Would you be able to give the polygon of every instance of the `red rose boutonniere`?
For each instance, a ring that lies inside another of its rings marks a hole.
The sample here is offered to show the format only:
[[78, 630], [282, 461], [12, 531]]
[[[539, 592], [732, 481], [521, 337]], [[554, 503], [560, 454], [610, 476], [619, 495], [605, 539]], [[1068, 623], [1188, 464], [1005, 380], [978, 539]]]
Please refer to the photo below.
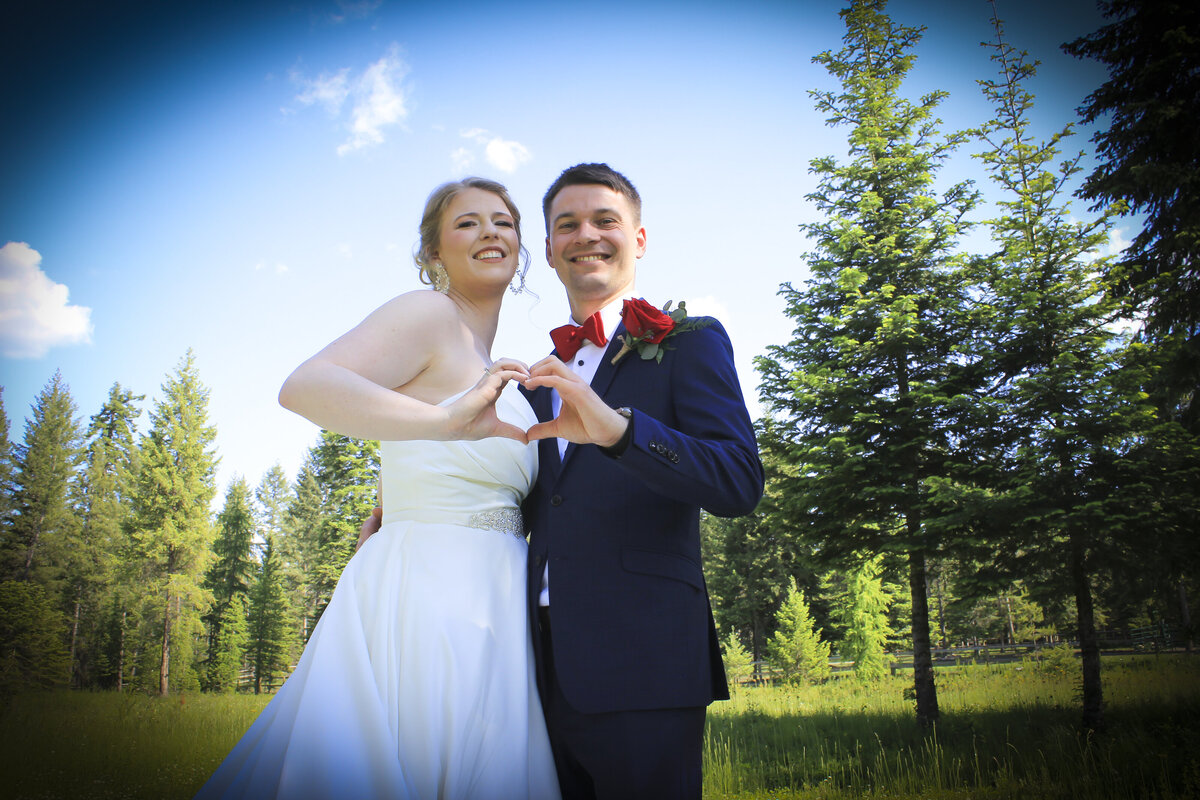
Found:
[[705, 327], [712, 322], [708, 319], [688, 319], [685, 304], [682, 300], [675, 309], [671, 309], [672, 301], [668, 301], [661, 311], [642, 299], [626, 299], [623, 304], [621, 314], [627, 332], [620, 336], [622, 346], [610, 363], [615, 365], [629, 352], [636, 349], [643, 360], [653, 359], [660, 363], [665, 351], [673, 348], [664, 341], [681, 332]]

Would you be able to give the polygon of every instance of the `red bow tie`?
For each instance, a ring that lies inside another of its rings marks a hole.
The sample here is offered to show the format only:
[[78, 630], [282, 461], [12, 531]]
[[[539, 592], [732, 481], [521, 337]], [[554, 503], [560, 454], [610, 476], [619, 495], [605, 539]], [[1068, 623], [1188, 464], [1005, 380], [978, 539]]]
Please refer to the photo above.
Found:
[[606, 346], [608, 340], [604, 332], [604, 328], [599, 310], [592, 315], [581, 325], [569, 324], [553, 329], [550, 334], [559, 357], [565, 361], [574, 357], [585, 340], [589, 340], [598, 347]]

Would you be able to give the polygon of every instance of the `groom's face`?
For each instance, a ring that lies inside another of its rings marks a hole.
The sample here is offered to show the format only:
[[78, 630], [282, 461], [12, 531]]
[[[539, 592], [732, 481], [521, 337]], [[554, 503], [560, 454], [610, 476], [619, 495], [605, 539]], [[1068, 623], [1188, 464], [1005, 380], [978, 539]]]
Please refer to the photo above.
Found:
[[623, 195], [603, 185], [582, 184], [564, 187], [553, 199], [548, 215], [549, 229], [546, 244], [547, 260], [557, 273], [573, 303], [606, 303], [633, 290], [636, 262], [645, 252], [646, 234], [629, 200]]

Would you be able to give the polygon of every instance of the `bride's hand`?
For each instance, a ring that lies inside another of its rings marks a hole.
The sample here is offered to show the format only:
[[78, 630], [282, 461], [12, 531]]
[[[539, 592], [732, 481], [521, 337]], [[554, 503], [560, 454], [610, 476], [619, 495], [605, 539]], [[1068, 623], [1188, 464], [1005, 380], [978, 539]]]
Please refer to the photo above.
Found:
[[491, 437], [511, 438], [524, 443], [528, 441], [525, 430], [500, 420], [496, 412], [495, 405], [508, 381], [515, 380], [522, 382], [529, 377], [529, 368], [520, 361], [505, 358], [497, 360], [485, 371], [476, 385], [447, 408], [452, 439], [475, 440]]

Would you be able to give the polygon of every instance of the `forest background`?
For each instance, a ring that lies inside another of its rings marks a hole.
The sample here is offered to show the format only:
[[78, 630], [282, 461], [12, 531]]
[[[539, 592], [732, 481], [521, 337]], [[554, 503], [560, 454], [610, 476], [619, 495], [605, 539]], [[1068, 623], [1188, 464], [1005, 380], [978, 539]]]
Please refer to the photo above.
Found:
[[[760, 444], [769, 475], [767, 495], [754, 515], [733, 520], [704, 518], [706, 573], [731, 673], [760, 660], [793, 682], [822, 681], [834, 651], [864, 682], [879, 679], [895, 650], [912, 651], [916, 718], [927, 725], [939, 718], [933, 648], [969, 643], [1072, 640], [1079, 649], [1083, 723], [1103, 726], [1102, 643], [1151, 626], [1190, 647], [1194, 626], [1200, 440], [1197, 428], [1196, 153], [1196, 13], [1171, 3], [1117, 2], [1107, 5], [1107, 27], [1068, 46], [1077, 56], [1102, 62], [1110, 76], [1081, 106], [1084, 121], [1101, 122], [1090, 142], [1073, 135], [1071, 122], [1046, 137], [1031, 132], [1033, 62], [995, 25], [994, 73], [978, 76], [993, 112], [970, 129], [948, 131], [937, 117], [945, 92], [910, 93], [905, 84], [922, 31], [890, 19], [884, 2], [855, 2], [844, 12], [842, 45], [815, 56], [835, 82], [811, 95], [818, 112], [846, 139], [845, 156], [815, 158], [806, 281], [780, 287], [792, 333], [757, 358]], [[53, 686], [152, 692], [270, 692], [286, 677], [352, 551], [359, 525], [375, 502], [378, 445], [322, 431], [293, 479], [277, 464], [252, 483], [239, 476], [217, 487], [218, 434], [208, 415], [208, 392], [190, 349], [166, 377], [140, 431], [145, 395], [115, 382], [101, 408], [83, 418], [59, 372], [37, 394], [19, 441], [0, 405], [0, 695]], [[1140, 226], [1127, 247], [1105, 254], [1120, 215]]]

